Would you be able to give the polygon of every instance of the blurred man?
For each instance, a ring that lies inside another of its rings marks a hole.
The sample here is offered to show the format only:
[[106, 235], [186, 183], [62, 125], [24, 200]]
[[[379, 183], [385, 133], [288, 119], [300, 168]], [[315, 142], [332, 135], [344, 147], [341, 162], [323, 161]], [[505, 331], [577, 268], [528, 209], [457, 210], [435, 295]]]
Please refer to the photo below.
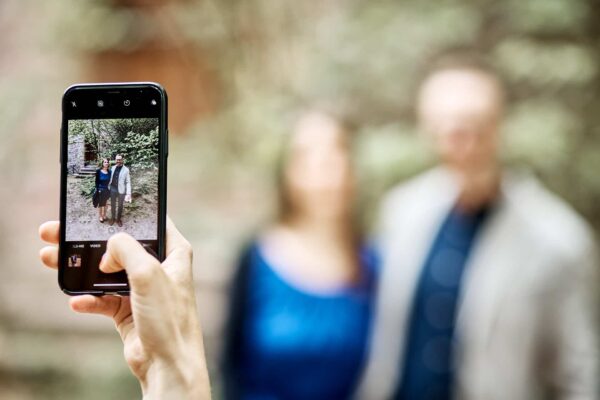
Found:
[[419, 121], [439, 159], [440, 166], [392, 190], [383, 203], [380, 225], [380, 250], [384, 261], [373, 336], [372, 353], [357, 397], [367, 399], [483, 399], [596, 398], [598, 374], [594, 290], [596, 267], [594, 243], [588, 226], [568, 205], [542, 187], [533, 177], [503, 170], [500, 160], [500, 127], [503, 114], [505, 93], [498, 75], [478, 57], [455, 55], [439, 59], [420, 86], [418, 101]]

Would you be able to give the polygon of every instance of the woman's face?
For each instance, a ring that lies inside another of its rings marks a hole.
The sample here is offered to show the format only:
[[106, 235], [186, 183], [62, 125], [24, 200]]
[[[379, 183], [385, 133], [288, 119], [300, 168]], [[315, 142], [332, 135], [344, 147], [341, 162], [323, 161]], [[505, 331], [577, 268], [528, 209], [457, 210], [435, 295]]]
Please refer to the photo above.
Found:
[[350, 215], [353, 203], [354, 187], [354, 181], [347, 139], [341, 125], [328, 115], [317, 113], [311, 113], [300, 120], [296, 127], [290, 144], [288, 162], [285, 167], [284, 184], [292, 208], [297, 215], [308, 215], [331, 219], [346, 218]]
[[109, 161], [106, 159], [104, 159], [102, 163], [103, 168], [108, 168], [109, 165]]

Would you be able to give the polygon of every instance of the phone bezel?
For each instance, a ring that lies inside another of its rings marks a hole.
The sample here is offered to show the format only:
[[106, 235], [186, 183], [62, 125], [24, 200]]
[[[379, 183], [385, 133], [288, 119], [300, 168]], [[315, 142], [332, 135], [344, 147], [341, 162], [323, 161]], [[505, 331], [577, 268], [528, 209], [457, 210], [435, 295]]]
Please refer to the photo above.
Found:
[[[122, 83], [87, 83], [70, 85], [65, 91], [62, 98], [62, 120], [60, 134], [60, 173], [61, 177], [60, 190], [60, 212], [59, 257], [58, 280], [59, 286], [63, 292], [69, 295], [80, 295], [84, 294], [101, 295], [109, 294], [124, 295], [129, 295], [129, 284], [125, 287], [107, 287], [102, 289], [68, 288], [65, 284], [66, 258], [63, 252], [64, 248], [66, 229], [65, 221], [66, 217], [66, 185], [68, 172], [66, 163], [67, 159], [68, 127], [67, 103], [76, 91], [93, 91], [99, 94], [124, 90], [140, 90], [149, 88], [157, 91], [160, 97], [159, 114], [159, 153], [158, 186], [159, 195], [158, 212], [157, 252], [159, 261], [163, 261], [165, 257], [166, 214], [167, 200], [166, 192], [167, 182], [168, 136], [168, 99], [166, 91], [160, 84], [153, 82], [124, 82]], [[132, 117], [136, 117], [135, 112], [131, 111]]]

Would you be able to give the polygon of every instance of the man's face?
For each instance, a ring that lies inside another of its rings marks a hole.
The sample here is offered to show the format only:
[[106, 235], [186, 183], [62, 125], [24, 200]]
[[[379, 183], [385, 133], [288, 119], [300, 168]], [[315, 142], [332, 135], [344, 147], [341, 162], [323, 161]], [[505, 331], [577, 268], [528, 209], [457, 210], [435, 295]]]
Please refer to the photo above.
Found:
[[117, 156], [115, 159], [115, 161], [117, 165], [118, 166], [122, 166], [123, 164], [123, 158], [121, 156]]
[[432, 138], [435, 151], [445, 165], [462, 170], [473, 170], [497, 162], [498, 152], [498, 135], [503, 103], [502, 94], [498, 82], [484, 73], [472, 70], [448, 70], [435, 73], [426, 80], [421, 88], [418, 107], [419, 121], [423, 130]]

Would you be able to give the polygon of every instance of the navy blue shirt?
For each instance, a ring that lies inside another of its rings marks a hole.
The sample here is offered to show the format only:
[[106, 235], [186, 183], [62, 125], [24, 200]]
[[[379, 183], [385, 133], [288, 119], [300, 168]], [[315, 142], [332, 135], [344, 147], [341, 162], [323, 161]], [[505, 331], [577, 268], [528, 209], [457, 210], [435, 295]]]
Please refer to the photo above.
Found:
[[107, 173], [104, 173], [101, 169], [97, 170], [97, 175], [96, 184], [98, 189], [108, 189], [109, 181], [110, 183], [111, 173], [110, 168]]
[[118, 191], [118, 186], [120, 173], [122, 169], [122, 166], [116, 166], [115, 170], [114, 171], [114, 175], [111, 184], [111, 190], [116, 191]]
[[484, 222], [488, 213], [487, 207], [478, 212], [468, 214], [453, 208], [445, 219], [432, 245], [422, 269], [415, 293], [409, 321], [402, 372], [399, 381], [400, 385], [395, 394], [395, 399], [409, 400], [428, 399], [437, 400], [448, 399], [452, 397], [454, 378], [453, 361], [453, 348], [457, 339], [455, 335], [455, 322], [462, 283], [466, 264], [473, 244], [480, 228]]
[[360, 283], [326, 294], [309, 293], [291, 285], [277, 273], [263, 256], [259, 246], [254, 244], [243, 258], [238, 274], [237, 301], [237, 311], [233, 311], [232, 322], [229, 327], [230, 338], [226, 355], [227, 399], [344, 399], [349, 397], [355, 387], [365, 357], [374, 290], [374, 257], [363, 255]]

